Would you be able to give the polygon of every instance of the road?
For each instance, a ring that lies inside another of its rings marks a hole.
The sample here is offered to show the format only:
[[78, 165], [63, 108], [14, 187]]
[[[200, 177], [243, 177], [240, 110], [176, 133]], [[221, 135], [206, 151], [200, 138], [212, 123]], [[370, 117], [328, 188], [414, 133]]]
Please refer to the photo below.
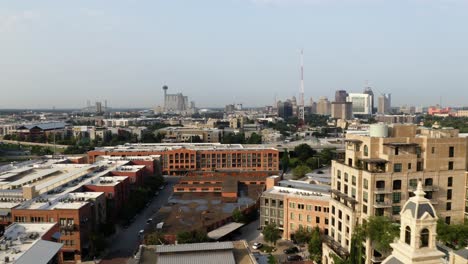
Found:
[[168, 184], [164, 189], [159, 191], [159, 195], [153, 199], [150, 205], [137, 215], [135, 220], [127, 229], [123, 229], [119, 226], [117, 229], [117, 234], [110, 238], [110, 248], [108, 248], [108, 254], [101, 263], [127, 263], [121, 261], [125, 260], [134, 255], [141, 241], [140, 240], [139, 231], [147, 227], [146, 221], [164, 205], [168, 200], [172, 193], [173, 185], [178, 181], [178, 177], [167, 177], [166, 180]]
[[8, 140], [0, 139], [0, 143], [13, 144], [17, 145], [15, 144], [28, 145], [35, 146], [52, 147], [61, 148], [63, 149], [68, 147], [68, 145], [62, 145], [50, 143], [38, 143], [34, 142], [20, 141]]

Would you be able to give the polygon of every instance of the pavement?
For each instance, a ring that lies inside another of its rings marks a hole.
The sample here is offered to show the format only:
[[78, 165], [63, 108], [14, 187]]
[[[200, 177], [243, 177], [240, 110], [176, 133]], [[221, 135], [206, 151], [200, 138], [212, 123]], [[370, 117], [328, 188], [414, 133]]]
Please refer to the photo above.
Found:
[[141, 237], [138, 231], [147, 229], [150, 224], [157, 224], [155, 223], [146, 224], [147, 219], [152, 217], [164, 204], [166, 204], [169, 198], [172, 194], [173, 185], [178, 181], [179, 177], [166, 177], [167, 186], [163, 190], [159, 190], [159, 195], [154, 198], [151, 202], [150, 205], [138, 214], [135, 220], [129, 227], [125, 229], [120, 226], [117, 226], [116, 234], [108, 239], [110, 247], [107, 250], [106, 256], [98, 263], [105, 264], [112, 264], [127, 263], [128, 259], [133, 257], [141, 242]]
[[[268, 253], [264, 253], [259, 250], [256, 250], [252, 248], [253, 243], [259, 242], [265, 245], [271, 245], [264, 241], [263, 235], [259, 229], [258, 231], [259, 223], [259, 219], [258, 219], [238, 229], [237, 234], [232, 238], [235, 240], [246, 240], [252, 253], [253, 253], [256, 258], [258, 263], [267, 263], [267, 259]], [[303, 256], [302, 257], [307, 260], [308, 256], [307, 247], [300, 247], [296, 245], [290, 240], [279, 239], [276, 244], [276, 251], [271, 254], [275, 257], [278, 263], [283, 263], [287, 261], [287, 255], [283, 253], [283, 250], [288, 248], [292, 246], [296, 246], [299, 248], [300, 252], [296, 254]]]

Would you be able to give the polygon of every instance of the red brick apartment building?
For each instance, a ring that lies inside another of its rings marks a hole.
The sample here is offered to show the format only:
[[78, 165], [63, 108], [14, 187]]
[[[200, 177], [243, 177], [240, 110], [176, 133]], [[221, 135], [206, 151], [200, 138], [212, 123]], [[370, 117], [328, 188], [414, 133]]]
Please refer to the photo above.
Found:
[[12, 216], [15, 222], [22, 223], [33, 223], [58, 222], [61, 236], [59, 242], [63, 243], [62, 256], [64, 263], [74, 263], [80, 261], [84, 251], [89, 245], [89, 235], [93, 229], [93, 209], [91, 203], [84, 203], [83, 205], [77, 208], [69, 208], [41, 209], [20, 208], [12, 210]]
[[177, 175], [200, 171], [207, 175], [213, 172], [222, 171], [267, 171], [269, 175], [277, 174], [279, 169], [279, 151], [273, 148], [251, 147], [246, 147], [236, 144], [232, 145], [212, 143], [181, 143], [177, 144], [135, 144], [113, 147], [105, 147], [92, 151], [88, 152], [88, 162], [94, 162], [98, 156], [136, 156], [161, 155], [162, 173], [169, 175]]

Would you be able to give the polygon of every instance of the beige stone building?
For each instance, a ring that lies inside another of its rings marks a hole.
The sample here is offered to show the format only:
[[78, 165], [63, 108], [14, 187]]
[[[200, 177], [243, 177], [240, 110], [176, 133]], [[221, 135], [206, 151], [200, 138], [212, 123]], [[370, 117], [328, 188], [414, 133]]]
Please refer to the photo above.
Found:
[[279, 176], [271, 176], [266, 182], [266, 186], [267, 190], [262, 194], [260, 201], [260, 226], [263, 227], [271, 223], [275, 223], [282, 232], [282, 239], [293, 239], [295, 231], [302, 227], [312, 231], [317, 225], [324, 234], [328, 234], [329, 214], [329, 207], [330, 195], [322, 192], [288, 187], [272, 186], [271, 179]]
[[[362, 224], [369, 216], [388, 216], [396, 222], [400, 221], [400, 212], [402, 207], [411, 196], [416, 188], [418, 180], [422, 181], [425, 195], [438, 213], [438, 217], [448, 223], [461, 223], [464, 219], [464, 215], [466, 196], [466, 174], [467, 138], [459, 137], [457, 129], [433, 129], [421, 128], [414, 125], [397, 125], [389, 126], [380, 124], [370, 126], [370, 132], [366, 135], [348, 134], [345, 141], [345, 159], [332, 161], [332, 198], [330, 202], [330, 213], [329, 236], [324, 244], [324, 263], [332, 263], [331, 254], [337, 254], [343, 256], [349, 253], [351, 237], [355, 224]], [[381, 263], [385, 256], [376, 251], [367, 242], [366, 247], [366, 263]]]

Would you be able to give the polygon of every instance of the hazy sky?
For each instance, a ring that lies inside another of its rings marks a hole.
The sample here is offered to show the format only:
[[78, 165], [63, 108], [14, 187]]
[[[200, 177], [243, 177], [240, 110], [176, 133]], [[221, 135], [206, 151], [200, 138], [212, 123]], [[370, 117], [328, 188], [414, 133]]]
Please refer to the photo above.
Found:
[[366, 79], [374, 88], [374, 93], [391, 92], [393, 104], [438, 104], [441, 95], [443, 104], [468, 105], [468, 0], [184, 0], [0, 0], [0, 108], [46, 108], [83, 107], [88, 99], [92, 101], [107, 99], [110, 105], [116, 107], [156, 106], [162, 102], [162, 85], [167, 84], [170, 92], [183, 92], [200, 106], [222, 106], [227, 103], [238, 102], [251, 106], [262, 106], [273, 102], [275, 94], [281, 99], [299, 94], [299, 49], [304, 47], [306, 101], [310, 97], [333, 96], [335, 90], [344, 89], [350, 92], [361, 92]]

